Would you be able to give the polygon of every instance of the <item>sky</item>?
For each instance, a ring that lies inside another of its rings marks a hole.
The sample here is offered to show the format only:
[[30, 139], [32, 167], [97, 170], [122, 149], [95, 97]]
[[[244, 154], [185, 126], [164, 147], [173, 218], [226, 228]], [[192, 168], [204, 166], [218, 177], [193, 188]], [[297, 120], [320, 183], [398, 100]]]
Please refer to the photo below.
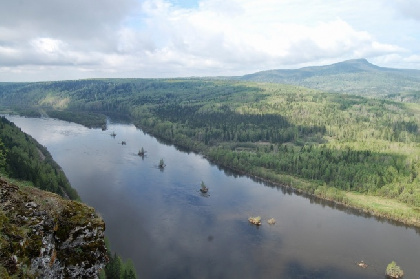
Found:
[[420, 0], [184, 0], [0, 0], [0, 82], [66, 80], [93, 78], [149, 78], [227, 76], [237, 76], [272, 69], [287, 69], [330, 64], [350, 59], [364, 58], [378, 66], [398, 68], [420, 69]]

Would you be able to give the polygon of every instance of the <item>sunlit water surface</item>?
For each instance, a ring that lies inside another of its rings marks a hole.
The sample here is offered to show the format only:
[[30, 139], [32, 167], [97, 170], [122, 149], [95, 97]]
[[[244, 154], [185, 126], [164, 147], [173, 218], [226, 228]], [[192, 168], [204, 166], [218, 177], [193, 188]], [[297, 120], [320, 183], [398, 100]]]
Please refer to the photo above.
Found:
[[[48, 148], [54, 159], [61, 165], [72, 185], [78, 192], [84, 202], [94, 207], [106, 221], [106, 234], [111, 243], [111, 248], [125, 259], [132, 258], [140, 278], [384, 278], [385, 266], [394, 259], [403, 269], [407, 278], [420, 278], [420, 235], [415, 229], [393, 224], [332, 207], [278, 188], [263, 184], [246, 177], [234, 175], [211, 164], [200, 155], [182, 152], [171, 146], [165, 145], [129, 124], [109, 123], [107, 131], [86, 128], [77, 124], [51, 119], [37, 119], [9, 116], [7, 118]], [[247, 223], [248, 216], [262, 216], [263, 223], [260, 228]], [[201, 194], [199, 190], [201, 181], [205, 182], [210, 189], [208, 195]], [[142, 146], [148, 152], [144, 159], [136, 154]], [[162, 171], [156, 166], [162, 157], [167, 167]], [[365, 270], [355, 264], [362, 260], [370, 266]], [[275, 218], [277, 222], [271, 226], [266, 221], [270, 218]], [[113, 130], [116, 134], [116, 138], [109, 136]]]

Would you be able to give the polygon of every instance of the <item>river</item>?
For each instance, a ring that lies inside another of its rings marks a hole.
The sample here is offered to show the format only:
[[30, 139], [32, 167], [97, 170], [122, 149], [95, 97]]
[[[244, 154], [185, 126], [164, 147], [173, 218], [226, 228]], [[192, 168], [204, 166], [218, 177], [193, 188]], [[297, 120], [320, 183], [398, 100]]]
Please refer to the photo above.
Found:
[[[405, 278], [420, 278], [420, 231], [346, 210], [341, 210], [280, 188], [261, 183], [247, 177], [233, 174], [210, 163], [200, 155], [179, 151], [174, 146], [166, 145], [130, 124], [108, 123], [108, 130], [89, 129], [77, 124], [52, 119], [30, 118], [6, 116], [11, 121], [46, 147], [64, 171], [84, 202], [94, 207], [106, 222], [106, 234], [110, 241], [112, 249], [125, 259], [129, 258], [133, 261], [140, 278], [377, 278], [383, 278], [387, 264], [394, 260], [405, 271]], [[248, 223], [248, 216], [262, 216], [262, 224], [259, 228]], [[205, 196], [199, 190], [202, 180], [210, 189]], [[136, 154], [142, 146], [147, 152], [144, 159]], [[162, 170], [157, 167], [160, 159], [164, 159], [167, 166]], [[364, 269], [355, 264], [361, 260], [369, 266]], [[270, 218], [275, 218], [276, 224], [271, 226], [266, 222]], [[116, 136], [109, 135], [114, 131]]]

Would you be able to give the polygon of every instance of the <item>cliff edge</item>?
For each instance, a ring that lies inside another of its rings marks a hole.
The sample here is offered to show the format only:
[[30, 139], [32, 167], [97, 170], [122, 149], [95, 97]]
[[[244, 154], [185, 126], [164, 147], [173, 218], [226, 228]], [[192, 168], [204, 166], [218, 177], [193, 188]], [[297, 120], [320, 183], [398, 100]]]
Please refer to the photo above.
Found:
[[105, 223], [95, 212], [93, 208], [79, 202], [64, 199], [58, 195], [31, 187], [18, 187], [0, 178], [0, 278], [98, 278], [99, 271], [103, 269], [108, 259], [104, 239]]

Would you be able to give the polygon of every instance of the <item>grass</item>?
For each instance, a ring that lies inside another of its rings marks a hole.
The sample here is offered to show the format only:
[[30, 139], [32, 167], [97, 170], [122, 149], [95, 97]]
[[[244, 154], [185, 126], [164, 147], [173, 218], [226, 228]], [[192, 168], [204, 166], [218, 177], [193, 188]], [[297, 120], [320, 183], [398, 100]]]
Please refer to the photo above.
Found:
[[[331, 198], [323, 198], [326, 200], [334, 201], [345, 206], [361, 210], [374, 216], [380, 217], [410, 225], [420, 227], [420, 208], [403, 203], [396, 200], [383, 197], [353, 192], [349, 192], [338, 190], [342, 195], [342, 201], [338, 201]], [[316, 189], [321, 186], [313, 182], [287, 175], [275, 173], [273, 171], [263, 168], [257, 168], [252, 174], [256, 176], [268, 181], [282, 185], [286, 185], [291, 187], [299, 192], [303, 192], [310, 195]]]
[[[349, 192], [338, 190], [336, 190], [343, 194], [343, 201], [338, 201], [327, 197], [326, 199], [335, 201], [349, 207], [355, 208], [371, 214], [375, 216], [381, 217], [400, 222], [409, 225], [420, 227], [420, 208], [403, 203], [396, 200], [383, 197], [353, 192]], [[270, 181], [288, 185], [297, 190], [310, 194], [312, 190], [320, 186], [312, 182], [286, 175], [275, 174], [271, 171], [271, 175], [267, 175], [268, 169], [263, 172], [259, 173], [270, 180]]]
[[351, 192], [346, 192], [345, 195], [347, 198], [347, 205], [353, 207], [358, 208], [373, 215], [383, 217], [404, 223], [408, 225], [412, 225], [420, 227], [420, 208], [411, 206], [394, 200], [382, 197], [375, 196], [362, 194]]
[[33, 183], [29, 181], [17, 179], [11, 178], [0, 174], [0, 178], [6, 181], [10, 184], [13, 184], [20, 187], [20, 188], [25, 187], [34, 187]]

